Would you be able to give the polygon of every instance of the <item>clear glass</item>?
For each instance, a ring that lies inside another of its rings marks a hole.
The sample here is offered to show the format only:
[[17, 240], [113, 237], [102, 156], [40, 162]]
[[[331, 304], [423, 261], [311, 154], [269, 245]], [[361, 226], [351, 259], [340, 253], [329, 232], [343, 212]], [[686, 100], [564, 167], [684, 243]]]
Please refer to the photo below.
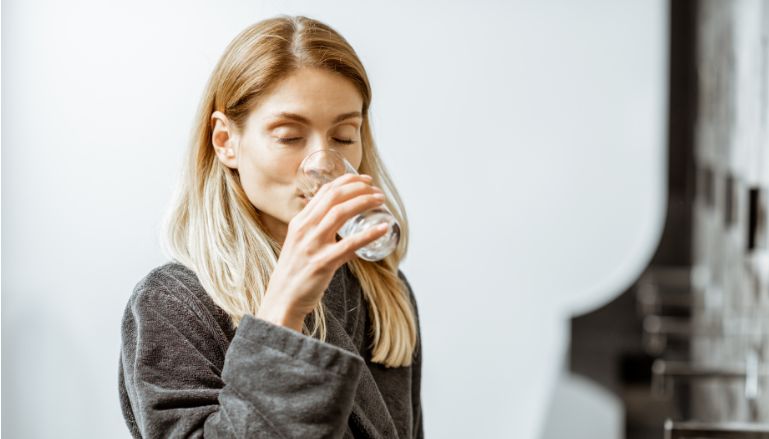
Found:
[[[356, 251], [357, 256], [368, 261], [377, 261], [383, 259], [394, 251], [400, 239], [400, 226], [393, 215], [386, 206], [384, 204], [363, 212], [349, 219], [338, 231], [338, 235], [344, 238], [352, 234], [360, 233], [380, 224], [388, 224], [388, 230], [383, 236]], [[304, 158], [297, 171], [297, 186], [308, 200], [312, 198], [321, 186], [347, 173], [359, 175], [356, 170], [339, 152], [332, 150], [320, 150], [310, 154]]]

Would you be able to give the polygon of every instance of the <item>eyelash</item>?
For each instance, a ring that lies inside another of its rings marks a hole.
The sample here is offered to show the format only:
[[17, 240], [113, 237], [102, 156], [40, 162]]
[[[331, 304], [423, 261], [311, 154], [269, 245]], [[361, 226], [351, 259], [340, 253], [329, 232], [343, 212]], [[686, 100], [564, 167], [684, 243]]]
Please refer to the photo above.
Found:
[[[276, 138], [276, 141], [280, 143], [287, 143], [285, 144], [293, 143], [301, 139], [301, 137], [297, 137], [295, 138]], [[356, 143], [352, 140], [345, 140], [333, 138], [335, 139], [332, 139], [338, 143], [345, 144], [351, 144]]]

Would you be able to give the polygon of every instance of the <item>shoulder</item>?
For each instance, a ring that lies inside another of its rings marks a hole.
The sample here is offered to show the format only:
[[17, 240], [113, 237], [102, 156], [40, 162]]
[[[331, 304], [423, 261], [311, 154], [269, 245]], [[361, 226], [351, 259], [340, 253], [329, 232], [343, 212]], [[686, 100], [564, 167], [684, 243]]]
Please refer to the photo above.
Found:
[[216, 305], [205, 290], [194, 271], [188, 267], [175, 261], [169, 261], [152, 269], [136, 283], [127, 303], [126, 311], [140, 312], [147, 310], [154, 312], [161, 312], [170, 318], [182, 318], [194, 316], [210, 325], [216, 323], [225, 331], [229, 330], [230, 323], [226, 312]]
[[129, 304], [135, 304], [141, 302], [150, 302], [165, 301], [172, 298], [184, 300], [186, 296], [195, 295], [195, 291], [201, 288], [200, 283], [193, 271], [178, 262], [171, 261], [153, 268], [136, 283], [129, 299]]
[[168, 262], [150, 270], [135, 285], [125, 307], [121, 324], [123, 350], [128, 356], [140, 351], [150, 351], [157, 361], [165, 361], [163, 355], [176, 355], [181, 352], [189, 352], [191, 356], [202, 353], [217, 365], [223, 362], [228, 345], [234, 334], [234, 329], [227, 313], [214, 304], [203, 288], [192, 270], [176, 262]]

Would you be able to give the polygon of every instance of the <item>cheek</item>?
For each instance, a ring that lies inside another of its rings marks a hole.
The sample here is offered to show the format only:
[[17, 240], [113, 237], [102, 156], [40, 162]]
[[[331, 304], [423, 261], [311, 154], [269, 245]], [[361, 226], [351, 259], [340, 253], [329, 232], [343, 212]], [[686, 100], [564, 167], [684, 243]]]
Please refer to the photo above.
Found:
[[352, 148], [344, 154], [344, 155], [348, 162], [360, 172], [360, 165], [362, 161], [362, 148], [360, 144], [359, 144]]
[[253, 205], [259, 210], [284, 221], [289, 221], [298, 199], [295, 195], [295, 172], [301, 160], [283, 155], [272, 153], [268, 151], [260, 150], [241, 158], [238, 165], [241, 183], [246, 194]]

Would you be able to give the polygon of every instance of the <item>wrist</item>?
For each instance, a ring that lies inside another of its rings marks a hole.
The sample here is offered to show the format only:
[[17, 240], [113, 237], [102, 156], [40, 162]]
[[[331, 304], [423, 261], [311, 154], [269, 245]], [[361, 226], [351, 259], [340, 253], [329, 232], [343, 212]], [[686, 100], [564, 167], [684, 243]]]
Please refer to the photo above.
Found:
[[304, 316], [298, 316], [291, 307], [285, 304], [277, 304], [270, 301], [265, 297], [256, 315], [256, 317], [277, 325], [289, 328], [301, 333], [304, 320]]

